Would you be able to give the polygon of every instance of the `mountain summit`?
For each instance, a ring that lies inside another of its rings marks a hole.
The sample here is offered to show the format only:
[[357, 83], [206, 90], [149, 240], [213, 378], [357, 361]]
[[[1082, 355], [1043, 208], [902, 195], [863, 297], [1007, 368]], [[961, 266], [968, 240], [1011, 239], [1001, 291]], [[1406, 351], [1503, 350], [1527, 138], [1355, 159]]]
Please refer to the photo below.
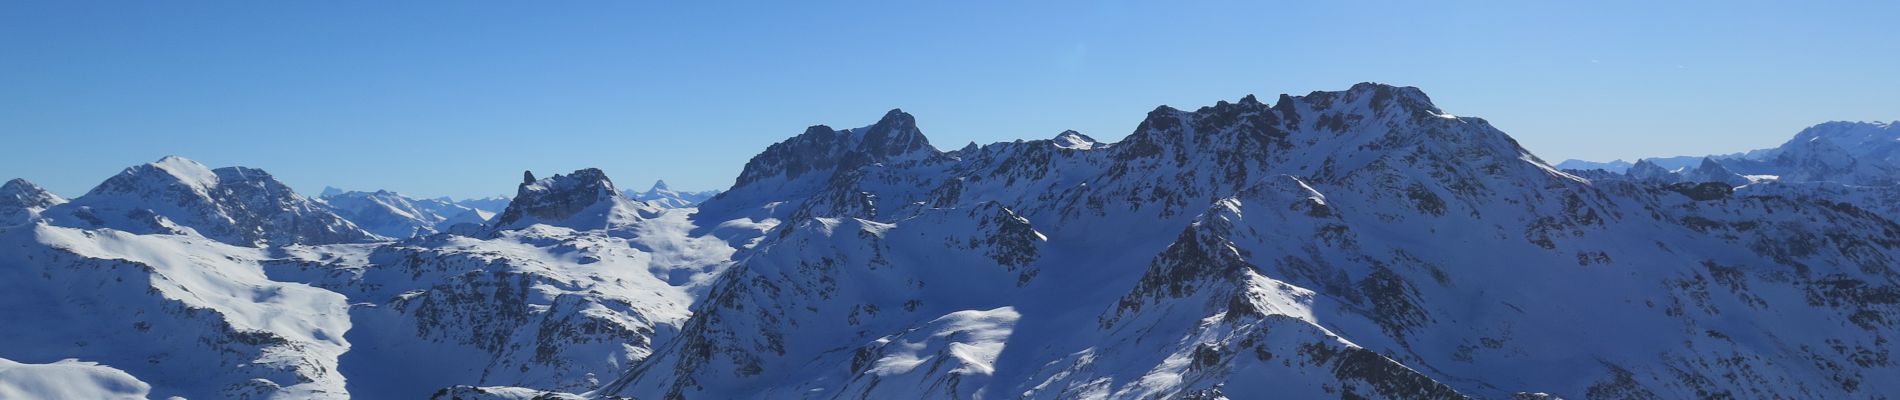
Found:
[[41, 211], [49, 207], [65, 203], [67, 200], [47, 191], [38, 185], [24, 179], [15, 178], [0, 185], [0, 225], [7, 225], [24, 222], [38, 216]]
[[370, 241], [377, 237], [334, 214], [325, 204], [300, 195], [262, 170], [242, 167], [209, 168], [192, 160], [169, 155], [157, 161], [128, 168], [76, 199], [48, 210], [46, 215], [60, 225], [87, 228], [111, 228], [136, 233], [194, 233], [226, 243], [248, 246], [345, 243]]
[[520, 184], [517, 193], [506, 209], [494, 220], [493, 227], [504, 230], [523, 228], [538, 224], [571, 228], [579, 230], [604, 229], [626, 226], [642, 218], [650, 216], [658, 210], [623, 197], [604, 173], [600, 169], [589, 168], [575, 171], [566, 175], [560, 174], [536, 180], [531, 172], [524, 172], [524, 182]]

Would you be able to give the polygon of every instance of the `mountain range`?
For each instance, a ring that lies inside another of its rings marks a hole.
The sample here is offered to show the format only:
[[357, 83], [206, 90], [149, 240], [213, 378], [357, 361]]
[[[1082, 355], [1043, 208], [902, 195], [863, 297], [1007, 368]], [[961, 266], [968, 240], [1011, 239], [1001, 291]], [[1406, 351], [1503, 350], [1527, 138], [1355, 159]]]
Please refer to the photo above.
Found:
[[1778, 148], [1672, 166], [1645, 159], [1624, 167], [1565, 169], [1548, 165], [1484, 119], [1448, 114], [1417, 88], [1365, 83], [1343, 90], [1224, 101], [1190, 110], [1159, 106], [1120, 142], [1102, 142], [1078, 132], [943, 151], [931, 144], [914, 116], [897, 109], [858, 129], [812, 126], [752, 157], [729, 189], [716, 193], [622, 190], [599, 169], [524, 177], [505, 208], [410, 198], [389, 192], [336, 192], [304, 198], [259, 169], [206, 167], [175, 156], [127, 169], [81, 197], [65, 200], [21, 179], [0, 187], [0, 313], [17, 323], [0, 325], [0, 393], [79, 397], [527, 399], [920, 398], [1885, 398], [1900, 394], [1887, 337], [1900, 333], [1900, 165], [1900, 130], [1880, 123], [1828, 123], [1808, 129]]

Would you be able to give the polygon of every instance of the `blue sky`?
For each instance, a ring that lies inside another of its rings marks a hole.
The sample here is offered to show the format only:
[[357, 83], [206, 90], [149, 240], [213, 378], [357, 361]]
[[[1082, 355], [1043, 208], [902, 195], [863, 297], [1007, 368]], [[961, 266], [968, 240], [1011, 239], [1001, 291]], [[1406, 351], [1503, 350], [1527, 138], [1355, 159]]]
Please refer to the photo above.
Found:
[[0, 3], [0, 129], [8, 149], [0, 160], [0, 177], [25, 177], [65, 195], [77, 195], [122, 168], [176, 153], [215, 166], [263, 167], [304, 192], [327, 186], [461, 197], [510, 193], [524, 168], [543, 174], [600, 166], [622, 186], [642, 188], [659, 177], [679, 188], [724, 188], [756, 152], [815, 123], [847, 128], [869, 124], [891, 107], [911, 112], [937, 147], [1048, 137], [1072, 128], [1107, 141], [1122, 138], [1157, 104], [1189, 108], [1244, 96], [1342, 89], [1362, 80], [1421, 87], [1450, 113], [1487, 118], [1547, 161], [1720, 153], [1775, 146], [1803, 127], [1828, 120], [1900, 120], [1900, 23], [1900, 2], [1545, 2], [1157, 2], [779, 2], [706, 6], [677, 2], [366, 2], [218, 2], [9, 1]]

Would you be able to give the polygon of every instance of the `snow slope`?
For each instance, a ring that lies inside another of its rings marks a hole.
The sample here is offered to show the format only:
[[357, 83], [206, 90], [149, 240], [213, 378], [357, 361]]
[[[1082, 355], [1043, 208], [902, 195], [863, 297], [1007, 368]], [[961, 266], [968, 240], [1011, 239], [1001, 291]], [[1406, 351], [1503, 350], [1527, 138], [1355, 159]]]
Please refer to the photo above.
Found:
[[8, 338], [0, 357], [35, 364], [71, 358], [104, 362], [152, 385], [152, 394], [159, 397], [178, 395], [190, 398], [343, 398], [344, 377], [336, 372], [337, 357], [350, 347], [343, 337], [351, 327], [347, 305], [342, 295], [304, 285], [268, 280], [259, 265], [270, 256], [263, 250], [234, 246], [199, 237], [168, 235], [139, 235], [113, 230], [86, 230], [37, 224], [0, 228], [0, 277], [0, 309], [12, 320], [28, 323], [0, 324], [0, 337]]
[[68, 359], [46, 364], [24, 364], [0, 358], [0, 398], [17, 399], [93, 399], [104, 400], [127, 399], [146, 399], [151, 387], [122, 371], [94, 363]]

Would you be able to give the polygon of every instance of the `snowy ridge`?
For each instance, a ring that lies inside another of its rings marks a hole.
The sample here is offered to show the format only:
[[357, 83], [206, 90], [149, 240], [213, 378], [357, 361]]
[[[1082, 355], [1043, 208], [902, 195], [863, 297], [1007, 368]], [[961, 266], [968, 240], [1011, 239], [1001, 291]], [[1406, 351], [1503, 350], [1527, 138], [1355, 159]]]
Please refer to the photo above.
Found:
[[146, 399], [151, 387], [122, 371], [90, 362], [67, 359], [47, 364], [23, 364], [0, 358], [0, 398], [38, 399], [94, 399], [107, 400], [130, 399]]
[[[706, 203], [696, 220], [789, 221], [723, 277], [687, 324], [686, 342], [671, 343], [602, 393], [662, 398], [725, 397], [968, 397], [1115, 398], [1161, 396], [1250, 398], [1284, 393], [1385, 398], [1503, 397], [1547, 393], [1568, 397], [1803, 396], [1890, 393], [1896, 390], [1867, 378], [1893, 372], [1894, 365], [1865, 356], [1893, 326], [1872, 317], [1897, 311], [1892, 301], [1850, 293], [1887, 291], [1900, 231], [1879, 215], [1802, 199], [1732, 196], [1728, 184], [1667, 186], [1624, 181], [1591, 182], [1549, 167], [1480, 119], [1446, 115], [1415, 89], [1363, 83], [1347, 91], [1284, 97], [1271, 106], [1250, 97], [1188, 112], [1162, 106], [1121, 143], [1085, 150], [1027, 142], [971, 146], [950, 153], [883, 151], [874, 154], [914, 154], [788, 174], [780, 161], [755, 159], [733, 190]], [[994, 271], [993, 260], [946, 263], [966, 250], [926, 239], [956, 230], [918, 221], [981, 207], [1008, 208], [1037, 233], [1036, 258], [1016, 268], [1036, 273], [1012, 289], [1004, 277], [924, 278], [934, 271]], [[929, 344], [947, 314], [1011, 310], [1017, 318], [969, 327], [985, 339]], [[851, 289], [863, 281], [888, 282], [955, 306], [942, 311], [924, 309], [942, 303]], [[962, 344], [986, 349], [998, 340], [1002, 349], [994, 359], [912, 351]], [[810, 141], [814, 130], [791, 140], [815, 154], [852, 154], [858, 143]], [[866, 365], [909, 365], [927, 357], [932, 368], [864, 369]], [[1188, 227], [1179, 236], [1150, 234], [1165, 226]], [[1806, 238], [1794, 247], [1772, 243], [1787, 237]], [[895, 390], [872, 382], [915, 382]], [[1797, 318], [1773, 310], [1802, 308]], [[1732, 318], [1773, 323], [1737, 325]], [[897, 352], [877, 346], [906, 342]]]
[[39, 217], [40, 213], [47, 208], [68, 202], [67, 200], [49, 192], [34, 183], [17, 178], [0, 185], [0, 226], [24, 223], [28, 222]]
[[270, 246], [367, 242], [379, 238], [333, 213], [326, 204], [299, 195], [264, 171], [241, 167], [229, 167], [213, 170], [188, 159], [171, 156], [152, 163], [131, 167], [70, 202], [47, 209], [43, 215], [57, 225], [88, 229], [107, 228], [142, 234], [193, 234], [240, 246]]

